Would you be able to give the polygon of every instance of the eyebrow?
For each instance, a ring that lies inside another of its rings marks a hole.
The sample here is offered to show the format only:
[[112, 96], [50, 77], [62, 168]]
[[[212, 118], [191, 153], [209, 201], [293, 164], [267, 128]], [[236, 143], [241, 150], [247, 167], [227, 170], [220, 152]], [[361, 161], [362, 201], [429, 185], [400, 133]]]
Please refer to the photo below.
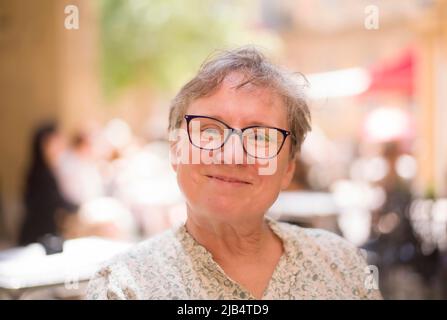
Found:
[[[275, 125], [270, 124], [262, 122], [263, 121], [249, 121], [247, 126], [244, 127], [256, 126], [273, 127], [275, 127]], [[222, 117], [212, 114], [201, 114], [201, 115], [214, 118], [219, 120], [229, 125], [227, 120], [222, 119]]]

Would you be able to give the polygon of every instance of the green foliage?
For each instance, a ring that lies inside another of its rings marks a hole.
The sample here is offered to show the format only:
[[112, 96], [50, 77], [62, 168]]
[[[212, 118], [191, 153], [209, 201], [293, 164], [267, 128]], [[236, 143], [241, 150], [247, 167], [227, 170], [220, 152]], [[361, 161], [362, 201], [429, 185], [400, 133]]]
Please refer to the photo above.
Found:
[[101, 38], [103, 87], [106, 96], [112, 95], [121, 89], [131, 85], [140, 84], [148, 85], [157, 90], [170, 90], [177, 87], [195, 72], [201, 63], [213, 50], [223, 48], [241, 43], [245, 37], [242, 31], [242, 18], [241, 11], [245, 8], [238, 3], [238, 7], [231, 1], [181, 0], [101, 0]]

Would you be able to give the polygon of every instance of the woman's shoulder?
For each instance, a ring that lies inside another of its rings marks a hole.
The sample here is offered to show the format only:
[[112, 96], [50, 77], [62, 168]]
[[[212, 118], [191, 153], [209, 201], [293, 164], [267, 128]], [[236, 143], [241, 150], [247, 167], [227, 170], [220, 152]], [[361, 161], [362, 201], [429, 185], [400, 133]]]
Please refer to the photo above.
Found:
[[370, 270], [366, 260], [366, 254], [352, 243], [338, 235], [322, 229], [305, 228], [295, 225], [283, 222], [274, 222], [273, 225], [282, 238], [284, 242], [288, 247], [289, 252], [294, 258], [292, 263], [298, 266], [298, 270], [307, 270], [313, 274], [317, 274], [318, 278], [327, 279], [326, 285], [332, 284], [332, 288], [348, 288], [346, 292], [352, 292], [354, 297], [369, 299], [381, 299], [380, 291], [365, 287], [365, 281], [369, 279]]
[[109, 262], [120, 261], [124, 261], [129, 264], [135, 261], [149, 263], [155, 263], [175, 254], [179, 249], [180, 244], [178, 236], [183, 227], [180, 226], [172, 228], [141, 241], [130, 248], [126, 251], [118, 255]]
[[293, 245], [295, 250], [301, 252], [305, 255], [310, 255], [316, 259], [320, 258], [325, 260], [327, 262], [336, 262], [340, 266], [344, 265], [349, 268], [349, 266], [354, 264], [360, 267], [366, 266], [366, 254], [355, 245], [342, 237], [332, 232], [326, 230], [314, 228], [306, 228], [284, 222], [275, 222], [276, 225], [283, 238]]
[[293, 241], [297, 241], [302, 244], [304, 243], [321, 247], [331, 249], [337, 248], [356, 249], [356, 246], [341, 236], [327, 230], [315, 228], [309, 228], [301, 227], [297, 225], [286, 222], [278, 221], [273, 222], [283, 237], [287, 237], [288, 239]]
[[176, 229], [171, 229], [159, 234], [151, 237], [137, 244], [102, 264], [90, 281], [87, 288], [87, 299], [138, 299], [146, 291], [145, 286], [153, 281], [163, 273], [172, 273], [173, 271], [169, 269], [169, 259], [176, 255], [177, 248], [176, 233]]

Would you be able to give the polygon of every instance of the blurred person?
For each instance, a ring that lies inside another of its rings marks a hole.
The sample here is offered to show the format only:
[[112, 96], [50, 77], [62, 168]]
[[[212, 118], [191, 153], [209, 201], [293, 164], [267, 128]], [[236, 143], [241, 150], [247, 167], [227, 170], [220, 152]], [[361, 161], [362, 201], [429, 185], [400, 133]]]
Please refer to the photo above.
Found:
[[95, 199], [104, 196], [104, 188], [102, 176], [98, 168], [98, 163], [95, 157], [93, 147], [92, 138], [89, 133], [80, 131], [73, 136], [71, 147], [63, 156], [58, 166], [57, 174], [61, 184], [62, 190], [66, 197], [71, 201], [79, 205]]
[[[295, 164], [294, 158], [310, 128], [310, 113], [298, 87], [291, 75], [273, 65], [255, 48], [241, 48], [222, 53], [203, 64], [196, 76], [183, 87], [172, 102], [170, 114], [170, 131], [175, 130], [184, 139], [172, 141], [173, 165], [179, 186], [186, 200], [187, 220], [185, 224], [144, 241], [129, 252], [118, 256], [104, 265], [90, 281], [87, 292], [87, 299], [332, 299], [367, 299], [380, 298], [379, 291], [365, 287], [365, 261], [352, 244], [329, 232], [313, 229], [305, 229], [264, 217], [266, 212], [276, 199], [280, 191], [286, 189], [293, 175]], [[174, 160], [179, 152], [200, 152], [200, 162], [194, 163]], [[274, 164], [275, 171], [261, 175], [261, 169]], [[230, 159], [241, 157], [244, 162], [234, 163]], [[204, 162], [208, 155], [214, 162]], [[224, 163], [218, 163], [223, 158], [228, 160]]]
[[20, 234], [19, 241], [19, 245], [26, 245], [33, 242], [41, 242], [46, 235], [59, 236], [58, 223], [64, 215], [76, 212], [78, 207], [74, 204], [66, 199], [63, 195], [55, 175], [55, 169], [62, 153], [64, 148], [63, 142], [56, 123], [54, 122], [48, 122], [39, 127], [35, 132], [32, 140], [31, 161], [26, 177], [24, 194], [25, 216]]
[[[381, 286], [384, 295], [390, 298], [395, 298], [399, 296], [401, 286], [396, 284], [399, 280], [407, 283], [410, 288], [408, 292], [408, 298], [415, 298], [422, 299], [431, 297], [424, 296], [425, 288], [431, 287], [431, 282], [437, 277], [440, 259], [438, 250], [436, 249], [429, 253], [422, 250], [422, 243], [415, 231], [410, 219], [410, 211], [413, 200], [409, 181], [402, 178], [397, 171], [397, 162], [402, 153], [399, 141], [389, 141], [383, 145], [383, 156], [387, 165], [387, 172], [384, 178], [377, 183], [385, 191], [385, 199], [383, 204], [372, 213], [372, 230], [371, 239], [364, 245], [365, 249], [375, 253], [377, 260], [373, 262], [378, 265], [381, 271]], [[408, 282], [411, 277], [414, 281]]]
[[[147, 144], [137, 151], [123, 159], [119, 164], [114, 171], [117, 172], [114, 183], [114, 191], [113, 196], [125, 203], [131, 210], [140, 228], [142, 235], [146, 237], [166, 230], [173, 226], [177, 220], [170, 213], [172, 208], [183, 202], [181, 195], [176, 182], [176, 178], [168, 161], [170, 149], [169, 141], [154, 141]], [[182, 215], [177, 215], [180, 219]]]
[[[381, 207], [374, 211], [372, 219], [373, 234], [378, 235], [383, 234], [387, 234], [394, 230], [399, 232], [399, 238], [406, 238], [411, 231], [408, 218], [408, 211], [411, 204], [412, 197], [409, 182], [400, 177], [396, 169], [397, 162], [401, 153], [398, 142], [390, 142], [383, 145], [383, 156], [387, 165], [387, 172], [383, 179], [378, 182], [378, 185], [382, 187], [385, 192], [385, 200]], [[395, 219], [396, 223], [387, 223], [387, 221], [394, 221]], [[394, 233], [395, 237], [398, 234]]]
[[[112, 167], [111, 162], [116, 162], [120, 155], [114, 152], [115, 148], [109, 148], [105, 142], [100, 140], [94, 140], [93, 131], [84, 129], [79, 131], [73, 136], [70, 149], [63, 155], [58, 167], [58, 177], [61, 182], [62, 189], [67, 198], [79, 205], [79, 213], [66, 218], [63, 222], [63, 233], [66, 238], [76, 238], [94, 236], [111, 239], [128, 240], [133, 240], [136, 235], [133, 215], [126, 203], [117, 197], [114, 182], [114, 178], [122, 172], [122, 167]], [[118, 157], [112, 159], [108, 158], [116, 155]], [[99, 151], [104, 151], [101, 155]]]

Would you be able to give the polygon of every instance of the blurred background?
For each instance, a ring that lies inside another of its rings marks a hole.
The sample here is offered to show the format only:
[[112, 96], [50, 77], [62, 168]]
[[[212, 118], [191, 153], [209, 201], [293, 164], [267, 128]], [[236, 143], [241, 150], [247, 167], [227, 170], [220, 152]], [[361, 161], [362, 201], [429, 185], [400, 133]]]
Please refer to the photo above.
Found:
[[101, 262], [136, 242], [154, 235], [185, 220], [185, 207], [169, 164], [167, 136], [168, 102], [213, 51], [249, 44], [256, 45], [277, 63], [291, 70], [303, 73], [309, 82], [306, 93], [312, 110], [313, 128], [305, 142], [290, 189], [282, 193], [270, 212], [273, 217], [306, 227], [324, 228], [337, 233], [365, 250], [370, 264], [377, 266], [380, 288], [385, 299], [447, 299], [447, 0], [215, 0], [94, 0], [0, 0], [0, 299], [59, 299], [82, 298], [86, 283]]

